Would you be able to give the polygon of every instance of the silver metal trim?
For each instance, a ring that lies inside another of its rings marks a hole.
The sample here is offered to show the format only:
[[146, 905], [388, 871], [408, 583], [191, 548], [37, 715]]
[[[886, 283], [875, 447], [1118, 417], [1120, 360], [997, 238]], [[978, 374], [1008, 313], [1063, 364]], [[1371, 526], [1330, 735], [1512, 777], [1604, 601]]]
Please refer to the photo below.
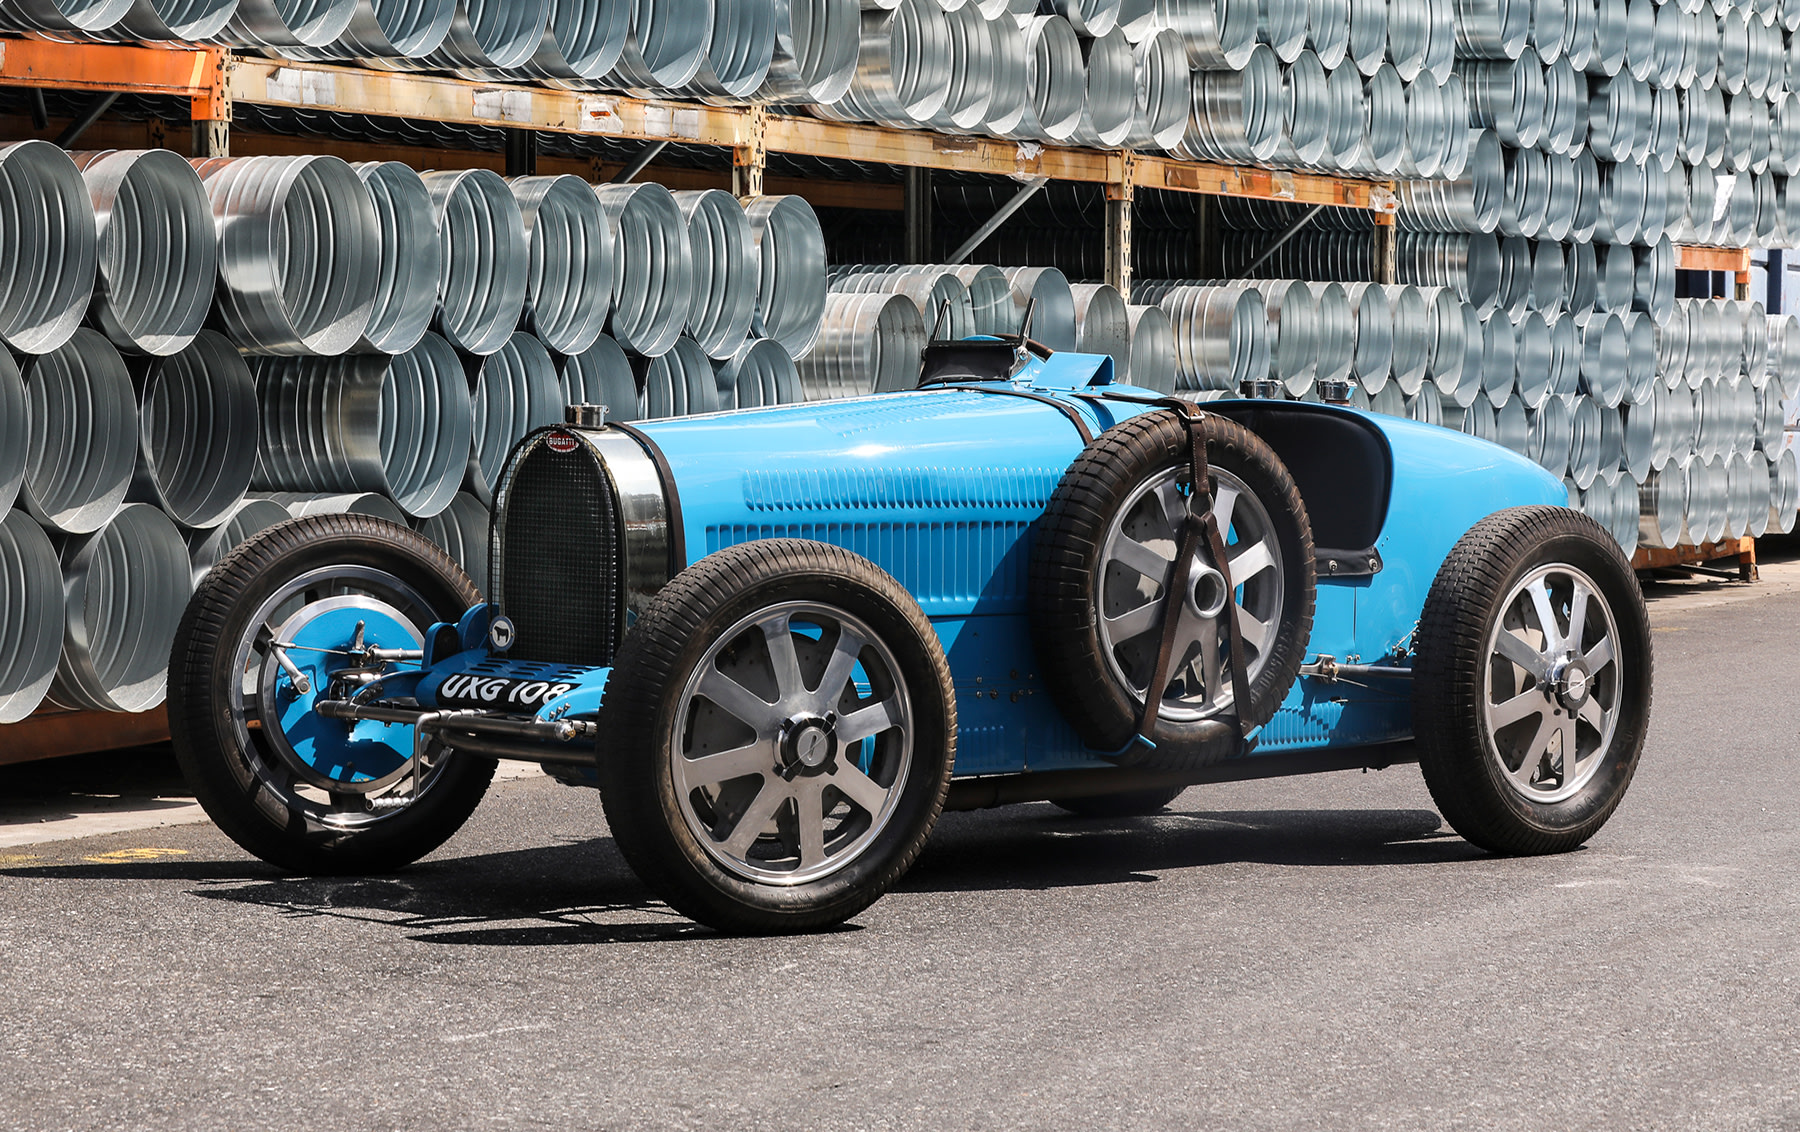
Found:
[[653, 460], [638, 442], [622, 432], [607, 428], [589, 429], [567, 426], [542, 430], [522, 442], [508, 458], [496, 495], [489, 549], [489, 576], [492, 582], [492, 599], [503, 612], [506, 608], [504, 575], [497, 551], [505, 544], [511, 483], [521, 462], [556, 432], [575, 437], [585, 444], [609, 481], [617, 507], [622, 534], [620, 562], [622, 633], [644, 613], [649, 602], [669, 579], [671, 517], [660, 474]]
[[626, 629], [645, 611], [650, 600], [669, 580], [671, 514], [660, 475], [654, 461], [638, 442], [622, 432], [608, 429], [588, 430], [570, 430], [590, 445], [612, 482], [624, 534], [620, 576], [623, 581], [625, 619], [623, 624]]

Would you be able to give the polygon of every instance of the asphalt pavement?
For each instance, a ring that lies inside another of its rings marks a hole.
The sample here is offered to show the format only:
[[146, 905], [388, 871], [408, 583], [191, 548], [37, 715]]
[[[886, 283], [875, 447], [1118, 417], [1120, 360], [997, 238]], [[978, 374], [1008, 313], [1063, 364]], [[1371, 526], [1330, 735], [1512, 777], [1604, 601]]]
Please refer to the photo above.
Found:
[[0, 1129], [926, 1128], [1515, 1129], [1800, 1129], [1800, 647], [1800, 569], [1760, 586], [1663, 587], [1652, 607], [1658, 668], [1652, 734], [1634, 785], [1612, 822], [1583, 850], [1554, 858], [1498, 859], [1472, 849], [1441, 822], [1415, 768], [1194, 788], [1156, 818], [1082, 821], [1044, 804], [948, 817], [903, 885], [841, 931], [793, 939], [725, 939], [672, 915], [630, 875], [607, 834], [597, 795], [530, 774], [499, 783], [465, 830], [428, 860], [394, 877], [336, 880], [289, 879], [248, 857], [206, 823], [162, 824], [184, 801], [161, 752], [112, 757], [118, 795], [146, 800], [141, 827], [83, 837], [67, 820], [133, 808], [56, 782], [57, 768], [0, 771], [0, 777]]

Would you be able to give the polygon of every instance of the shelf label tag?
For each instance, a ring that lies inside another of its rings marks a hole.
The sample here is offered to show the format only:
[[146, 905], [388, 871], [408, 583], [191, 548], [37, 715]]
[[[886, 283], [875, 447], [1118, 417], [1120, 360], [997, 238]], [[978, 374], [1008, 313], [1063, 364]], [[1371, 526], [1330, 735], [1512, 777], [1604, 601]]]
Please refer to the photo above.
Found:
[[578, 105], [578, 114], [577, 129], [583, 132], [604, 133], [619, 133], [622, 129], [621, 121], [617, 114], [615, 100], [608, 98], [580, 98]]
[[276, 69], [268, 75], [265, 85], [265, 97], [273, 102], [301, 105], [336, 105], [335, 75], [329, 72], [284, 67]]
[[477, 89], [472, 94], [472, 112], [475, 117], [492, 120], [529, 124], [532, 120], [532, 96], [530, 91], [521, 89]]

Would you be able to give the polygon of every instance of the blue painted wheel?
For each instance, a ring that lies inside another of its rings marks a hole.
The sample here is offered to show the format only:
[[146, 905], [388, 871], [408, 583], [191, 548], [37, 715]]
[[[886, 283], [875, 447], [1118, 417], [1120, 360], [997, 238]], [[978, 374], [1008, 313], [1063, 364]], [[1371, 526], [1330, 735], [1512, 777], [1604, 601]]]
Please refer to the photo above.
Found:
[[[355, 662], [356, 653], [370, 648], [415, 652], [423, 648], [423, 631], [403, 612], [372, 594], [336, 596], [303, 606], [275, 631], [256, 661], [260, 674], [259, 717], [277, 723], [265, 731], [268, 743], [287, 760], [301, 778], [326, 791], [378, 794], [392, 786], [411, 766], [416, 730], [408, 725], [326, 719], [313, 713], [313, 707], [337, 683], [332, 674]], [[278, 647], [290, 664], [282, 665], [269, 654]], [[417, 667], [417, 662], [401, 661], [393, 666], [396, 671]]]
[[171, 667], [170, 724], [178, 759], [197, 795], [219, 827], [246, 849], [272, 863], [303, 872], [378, 872], [407, 863], [441, 844], [471, 813], [493, 775], [494, 761], [447, 749], [434, 739], [416, 748], [413, 727], [324, 718], [314, 710], [320, 699], [345, 699], [371, 679], [416, 667], [430, 625], [454, 621], [481, 596], [447, 554], [413, 530], [366, 516], [337, 514], [291, 521], [263, 531], [228, 556], [202, 581], [179, 629]]

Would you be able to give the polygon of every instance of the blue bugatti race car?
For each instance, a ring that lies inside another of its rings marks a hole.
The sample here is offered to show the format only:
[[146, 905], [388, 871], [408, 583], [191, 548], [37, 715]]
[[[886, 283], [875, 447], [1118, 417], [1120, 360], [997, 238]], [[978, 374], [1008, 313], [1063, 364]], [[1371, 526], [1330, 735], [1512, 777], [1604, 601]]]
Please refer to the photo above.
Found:
[[623, 425], [584, 405], [515, 446], [496, 492], [486, 596], [441, 549], [411, 530], [358, 514], [300, 518], [253, 537], [208, 574], [182, 620], [171, 667], [170, 722], [182, 768], [217, 825], [252, 854], [299, 873], [356, 873], [397, 869], [444, 843], [479, 804], [499, 758], [533, 760], [567, 783], [597, 786], [615, 843], [638, 874], [677, 911], [726, 931], [805, 931], [857, 915], [907, 871], [943, 810], [1047, 800], [1083, 815], [1154, 813], [1189, 784], [1417, 762], [1444, 817], [1470, 842], [1502, 854], [1566, 851], [1592, 837], [1620, 802], [1636, 767], [1649, 716], [1653, 663], [1646, 611], [1627, 557], [1603, 527], [1569, 508], [1558, 480], [1497, 446], [1439, 428], [1323, 404], [1246, 399], [1198, 405], [1115, 383], [1110, 358], [1047, 351], [1022, 337], [932, 343], [916, 391]]

